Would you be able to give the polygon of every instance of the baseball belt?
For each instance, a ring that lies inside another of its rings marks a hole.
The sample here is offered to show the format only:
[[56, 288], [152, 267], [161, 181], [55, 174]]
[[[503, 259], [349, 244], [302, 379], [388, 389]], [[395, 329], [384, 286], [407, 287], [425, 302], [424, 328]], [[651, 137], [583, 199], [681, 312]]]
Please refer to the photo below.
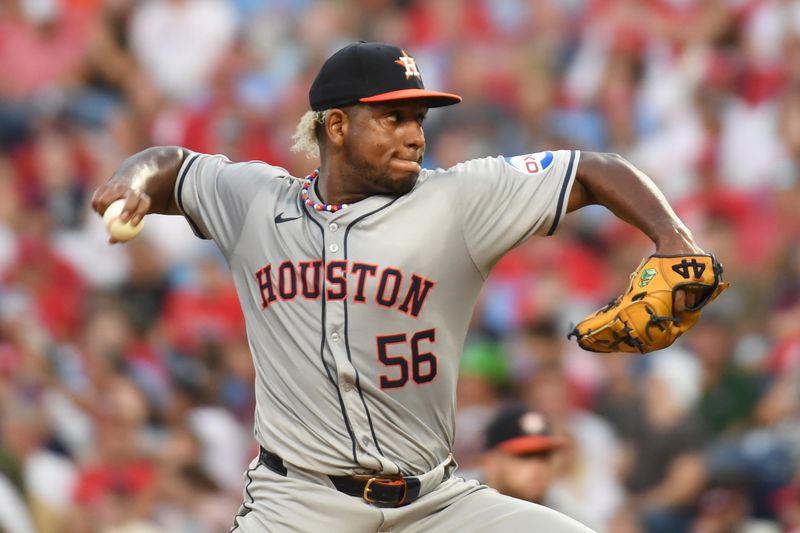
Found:
[[[335, 488], [342, 493], [355, 497], [361, 497], [367, 502], [378, 507], [400, 507], [411, 503], [432, 490], [449, 478], [455, 466], [455, 462], [450, 454], [447, 459], [430, 471], [418, 476], [359, 475], [345, 476], [328, 476]], [[287, 476], [287, 469], [284, 462], [280, 456], [266, 450], [262, 446], [259, 456], [259, 462], [274, 472], [283, 476]]]

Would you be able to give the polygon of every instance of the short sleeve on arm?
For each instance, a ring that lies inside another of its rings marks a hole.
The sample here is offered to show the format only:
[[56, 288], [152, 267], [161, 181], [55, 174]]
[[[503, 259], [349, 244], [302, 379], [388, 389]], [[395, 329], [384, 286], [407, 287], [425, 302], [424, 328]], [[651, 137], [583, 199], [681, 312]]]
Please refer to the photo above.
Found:
[[209, 155], [190, 152], [179, 172], [175, 187], [175, 196], [177, 204], [197, 236], [206, 239], [213, 239], [225, 253], [234, 248], [239, 237], [251, 204], [270, 177], [287, 174], [285, 170], [256, 161], [240, 163], [232, 162], [222, 155]]
[[463, 218], [464, 238], [475, 263], [485, 277], [502, 255], [532, 235], [552, 235], [565, 214], [578, 163], [580, 152], [575, 150], [560, 150], [535, 153], [510, 157], [501, 157], [472, 160], [453, 167], [457, 175], [457, 195], [460, 214]]

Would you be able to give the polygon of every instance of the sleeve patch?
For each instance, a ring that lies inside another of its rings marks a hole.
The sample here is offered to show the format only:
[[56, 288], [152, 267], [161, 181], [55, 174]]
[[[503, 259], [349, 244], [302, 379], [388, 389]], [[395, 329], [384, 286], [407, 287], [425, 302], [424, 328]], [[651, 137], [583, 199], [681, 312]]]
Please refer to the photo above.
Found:
[[554, 160], [554, 154], [550, 151], [544, 151], [525, 155], [521, 155], [509, 157], [505, 156], [504, 161], [518, 171], [527, 174], [536, 174], [547, 170], [552, 164]]

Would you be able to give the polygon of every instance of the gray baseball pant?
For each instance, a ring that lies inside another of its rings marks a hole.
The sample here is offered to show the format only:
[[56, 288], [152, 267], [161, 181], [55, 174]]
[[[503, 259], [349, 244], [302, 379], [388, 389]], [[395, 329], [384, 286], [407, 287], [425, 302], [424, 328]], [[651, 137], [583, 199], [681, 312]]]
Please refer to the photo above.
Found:
[[256, 459], [251, 464], [245, 476], [244, 503], [231, 531], [233, 533], [309, 533], [313, 532], [338, 533], [418, 532], [423, 533], [471, 532], [480, 533], [497, 532], [592, 533], [591, 529], [564, 515], [545, 507], [503, 495], [477, 482], [451, 477], [412, 503], [398, 508], [382, 508], [371, 505], [360, 499], [337, 491], [326, 475], [289, 468], [285, 476], [271, 470]]

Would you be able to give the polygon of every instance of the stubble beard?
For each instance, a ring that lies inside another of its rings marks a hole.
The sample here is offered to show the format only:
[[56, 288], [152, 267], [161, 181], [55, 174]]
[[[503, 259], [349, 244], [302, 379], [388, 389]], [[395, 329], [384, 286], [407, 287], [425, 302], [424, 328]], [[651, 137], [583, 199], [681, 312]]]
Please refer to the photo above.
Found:
[[414, 188], [419, 174], [409, 175], [399, 179], [392, 176], [388, 168], [374, 166], [364, 159], [358, 151], [351, 146], [346, 145], [345, 149], [350, 168], [351, 178], [359, 182], [368, 194], [383, 194], [400, 196], [409, 192]]

